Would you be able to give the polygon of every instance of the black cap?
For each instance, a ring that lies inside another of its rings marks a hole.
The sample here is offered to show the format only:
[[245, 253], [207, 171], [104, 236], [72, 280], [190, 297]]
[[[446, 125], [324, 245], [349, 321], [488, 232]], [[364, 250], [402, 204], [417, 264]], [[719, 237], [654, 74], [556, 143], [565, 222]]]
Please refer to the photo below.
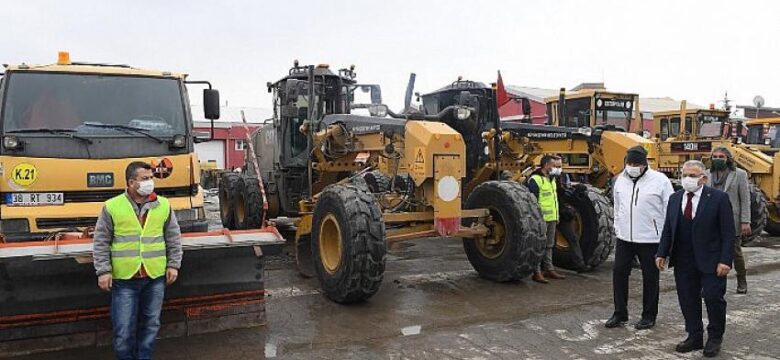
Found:
[[642, 146], [638, 145], [627, 150], [625, 161], [626, 163], [646, 165], [648, 164], [647, 159], [647, 151]]

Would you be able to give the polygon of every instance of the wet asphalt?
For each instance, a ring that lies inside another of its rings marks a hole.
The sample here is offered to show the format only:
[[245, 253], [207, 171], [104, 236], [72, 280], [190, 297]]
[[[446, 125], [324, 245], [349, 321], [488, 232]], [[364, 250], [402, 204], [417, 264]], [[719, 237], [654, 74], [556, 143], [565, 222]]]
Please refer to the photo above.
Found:
[[[459, 239], [429, 238], [402, 243], [390, 248], [384, 282], [378, 293], [367, 302], [345, 306], [333, 303], [319, 293], [317, 280], [298, 275], [288, 249], [266, 259], [267, 326], [173, 339], [158, 340], [156, 358], [163, 359], [512, 359], [695, 359], [702, 357], [701, 351], [682, 355], [674, 352], [674, 345], [684, 338], [683, 323], [676, 297], [672, 273], [668, 270], [661, 275], [660, 313], [655, 329], [638, 331], [631, 327], [605, 329], [603, 323], [612, 314], [611, 259], [593, 272], [581, 274], [566, 271], [567, 278], [544, 285], [525, 280], [498, 284], [479, 278], [468, 263]], [[747, 295], [736, 295], [734, 273], [729, 276], [727, 329], [720, 359], [780, 359], [780, 238], [765, 238], [758, 247], [745, 247], [749, 270], [749, 291]], [[73, 350], [23, 357], [19, 359], [104, 359], [112, 357], [111, 349], [105, 347]], [[641, 312], [641, 275], [636, 269], [632, 275], [630, 309], [633, 323]]]

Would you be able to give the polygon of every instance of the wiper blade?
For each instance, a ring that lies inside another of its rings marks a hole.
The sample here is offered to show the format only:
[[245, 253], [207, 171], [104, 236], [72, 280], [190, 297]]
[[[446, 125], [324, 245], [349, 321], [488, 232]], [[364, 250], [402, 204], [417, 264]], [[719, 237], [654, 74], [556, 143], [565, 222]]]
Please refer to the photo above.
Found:
[[19, 129], [6, 131], [6, 133], [46, 133], [66, 136], [67, 137], [85, 142], [88, 144], [92, 144], [94, 142], [90, 139], [82, 136], [72, 134], [78, 131], [77, 130], [71, 129], [60, 129], [38, 128], [34, 128], [32, 129]]
[[149, 133], [144, 129], [139, 128], [125, 125], [111, 124], [103, 124], [86, 122], [82, 125], [91, 127], [104, 128], [121, 130], [126, 133], [136, 133], [157, 141], [160, 143], [164, 143], [166, 141], [162, 139]]
[[74, 129], [62, 129], [40, 128], [29, 128], [27, 129], [17, 129], [5, 131], [5, 133], [62, 133], [72, 133], [78, 131]]

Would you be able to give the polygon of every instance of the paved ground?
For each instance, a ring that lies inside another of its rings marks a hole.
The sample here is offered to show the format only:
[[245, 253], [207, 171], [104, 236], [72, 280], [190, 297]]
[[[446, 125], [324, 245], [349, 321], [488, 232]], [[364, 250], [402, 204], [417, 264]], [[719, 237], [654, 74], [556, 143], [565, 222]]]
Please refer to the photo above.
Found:
[[[463, 253], [460, 241], [453, 239], [424, 239], [391, 249], [384, 283], [380, 291], [368, 302], [351, 306], [334, 305], [318, 292], [316, 280], [299, 278], [286, 255], [269, 258], [266, 279], [269, 292], [266, 327], [225, 332], [182, 339], [168, 339], [159, 341], [157, 354], [160, 359], [244, 359], [254, 358], [317, 359], [599, 359], [660, 359], [701, 358], [701, 352], [679, 357], [672, 348], [683, 336], [683, 323], [677, 303], [672, 274], [666, 271], [661, 278], [661, 308], [657, 328], [637, 332], [631, 327], [610, 330], [603, 327], [603, 322], [611, 313], [611, 261], [596, 271], [586, 274], [568, 273], [568, 279], [541, 286], [528, 280], [506, 284], [498, 284], [480, 279], [471, 268]], [[729, 281], [727, 332], [721, 359], [780, 359], [780, 329], [777, 325], [780, 312], [780, 239], [770, 239], [764, 247], [745, 248], [750, 266], [750, 290], [747, 296], [735, 295], [733, 274]], [[111, 358], [110, 348], [99, 348], [32, 356], [28, 359], [86, 359]], [[640, 290], [639, 273], [634, 273], [631, 299], [632, 315], [637, 316]]]

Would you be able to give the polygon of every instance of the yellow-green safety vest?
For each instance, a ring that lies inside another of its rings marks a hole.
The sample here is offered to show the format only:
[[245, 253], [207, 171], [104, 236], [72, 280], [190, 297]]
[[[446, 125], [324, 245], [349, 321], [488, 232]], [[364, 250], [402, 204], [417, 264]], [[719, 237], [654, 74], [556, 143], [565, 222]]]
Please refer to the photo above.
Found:
[[114, 228], [114, 236], [111, 247], [112, 278], [125, 280], [131, 278], [140, 270], [142, 265], [150, 278], [157, 278], [165, 274], [167, 261], [164, 234], [164, 226], [170, 215], [170, 205], [167, 199], [160, 196], [156, 197], [159, 204], [148, 211], [145, 223], [142, 228], [132, 204], [125, 193], [108, 200], [105, 206], [112, 219]]
[[553, 221], [559, 221], [559, 208], [557, 198], [557, 189], [556, 182], [547, 177], [536, 174], [531, 177], [531, 180], [535, 182], [539, 189], [538, 202], [542, 211], [544, 220], [548, 222]]

